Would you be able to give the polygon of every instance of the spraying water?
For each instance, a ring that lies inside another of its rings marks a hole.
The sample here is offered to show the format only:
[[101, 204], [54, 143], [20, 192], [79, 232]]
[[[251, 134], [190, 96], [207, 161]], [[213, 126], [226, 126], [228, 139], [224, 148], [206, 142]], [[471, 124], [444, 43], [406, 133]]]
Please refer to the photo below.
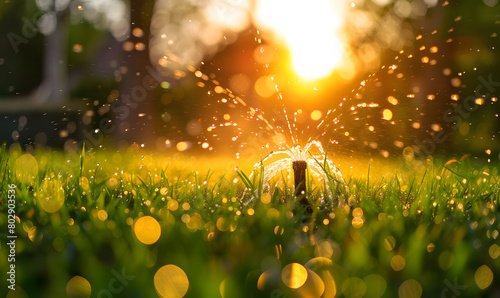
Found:
[[[457, 129], [460, 134], [466, 136], [470, 130], [470, 126], [453, 114], [460, 102], [461, 93], [471, 92], [462, 82], [475, 71], [456, 71], [452, 65], [442, 64], [448, 54], [447, 50], [454, 42], [453, 25], [449, 29], [423, 31], [414, 38], [414, 49], [399, 50], [393, 59], [363, 80], [340, 100], [330, 99], [327, 110], [315, 109], [309, 116], [305, 109], [291, 107], [288, 98], [281, 92], [292, 84], [281, 74], [267, 76], [265, 83], [275, 90], [256, 93], [263, 94], [275, 94], [275, 99], [261, 104], [243, 96], [222, 85], [212, 74], [207, 75], [189, 63], [169, 52], [161, 59], [164, 66], [175, 69], [174, 75], [179, 78], [187, 77], [182, 67], [199, 79], [198, 86], [207, 91], [207, 95], [216, 101], [206, 106], [217, 116], [201, 120], [207, 131], [201, 134], [199, 144], [205, 149], [225, 147], [229, 143], [236, 145], [238, 159], [242, 151], [254, 155], [272, 151], [254, 167], [264, 166], [264, 181], [270, 181], [284, 170], [290, 173], [293, 162], [305, 161], [314, 177], [325, 181], [329, 175], [335, 176], [339, 182], [343, 181], [342, 175], [331, 158], [343, 154], [352, 158], [365, 155], [383, 157], [400, 156], [402, 151], [412, 153], [413, 158], [424, 158], [446, 148], [445, 138], [450, 134], [449, 129]], [[478, 108], [487, 102], [487, 94], [477, 92], [474, 103]], [[255, 42], [262, 44], [261, 30], [256, 30]], [[404, 15], [405, 7], [398, 7], [396, 12]], [[490, 100], [492, 105], [498, 101], [493, 95]], [[332, 174], [328, 174], [323, 165], [327, 165]], [[248, 150], [253, 147], [258, 147], [260, 151]], [[461, 20], [460, 16], [454, 20], [458, 24]], [[263, 66], [269, 70], [269, 62]], [[451, 113], [446, 110], [452, 108]]]

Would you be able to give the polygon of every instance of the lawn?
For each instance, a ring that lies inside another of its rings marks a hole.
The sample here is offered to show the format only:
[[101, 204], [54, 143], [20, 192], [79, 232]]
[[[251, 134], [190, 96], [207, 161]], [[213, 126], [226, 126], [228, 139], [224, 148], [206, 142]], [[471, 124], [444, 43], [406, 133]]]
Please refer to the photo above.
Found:
[[[255, 160], [238, 161], [220, 157], [167, 156], [132, 147], [127, 150], [68, 153], [52, 152], [39, 149], [27, 154], [19, 148], [4, 146], [0, 154], [0, 181], [2, 192], [0, 207], [1, 250], [0, 263], [3, 269], [15, 264], [15, 291], [8, 292], [8, 297], [335, 297], [495, 297], [500, 295], [499, 197], [500, 181], [497, 164], [482, 162], [469, 156], [426, 160], [406, 159], [361, 162], [351, 169], [348, 162], [339, 162], [344, 181], [331, 176], [323, 182], [308, 175], [306, 195], [312, 206], [312, 215], [295, 199], [290, 173], [285, 172], [269, 181], [263, 181], [260, 167], [250, 176]], [[15, 262], [9, 260], [9, 247], [5, 241], [9, 235], [15, 235]], [[11, 232], [8, 226], [10, 208], [15, 212], [15, 230]], [[7, 198], [15, 188], [15, 207], [9, 206]], [[12, 283], [2, 277], [0, 294]]]

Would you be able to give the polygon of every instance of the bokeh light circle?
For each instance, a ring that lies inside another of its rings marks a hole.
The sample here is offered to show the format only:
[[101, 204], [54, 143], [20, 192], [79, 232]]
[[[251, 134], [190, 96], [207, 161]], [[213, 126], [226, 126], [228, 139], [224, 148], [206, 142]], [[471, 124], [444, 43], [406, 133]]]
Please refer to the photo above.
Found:
[[88, 191], [90, 190], [90, 186], [88, 178], [84, 177], [80, 177], [79, 182], [79, 186], [83, 189], [81, 190]]
[[69, 298], [84, 298], [90, 297], [91, 293], [91, 286], [88, 280], [83, 277], [77, 275], [73, 277], [73, 278], [69, 280], [66, 286], [66, 292]]
[[[315, 272], [320, 278], [323, 282], [323, 288], [321, 297], [334, 297], [337, 293], [337, 286], [335, 281], [330, 271], [333, 263], [329, 258], [323, 257], [316, 257], [306, 262], [305, 267], [309, 270]], [[310, 295], [306, 297], [315, 297], [314, 295]]]
[[46, 179], [39, 188], [38, 197], [38, 201], [42, 209], [48, 213], [52, 213], [56, 212], [63, 206], [65, 199], [65, 194], [61, 184], [58, 180], [54, 179]]
[[387, 109], [386, 109], [384, 110], [383, 111], [383, 118], [384, 120], [388, 120], [388, 121], [392, 119], [393, 118], [393, 114], [391, 110]]
[[28, 232], [28, 237], [32, 242], [36, 243], [41, 241], [43, 237], [43, 235], [39, 229], [35, 226], [32, 226]]
[[229, 230], [230, 226], [230, 222], [226, 219], [223, 217], [219, 217], [216, 223], [217, 228], [221, 231], [224, 232]]
[[405, 267], [406, 261], [403, 256], [399, 255], [394, 255], [391, 259], [390, 263], [393, 270], [396, 271], [400, 271]]
[[150, 216], [143, 216], [136, 221], [134, 225], [134, 232], [139, 241], [145, 244], [149, 245], [154, 243], [160, 238], [161, 234], [161, 229], [160, 225], [156, 219]]
[[488, 288], [491, 284], [493, 280], [493, 273], [491, 269], [487, 266], [485, 265], [481, 265], [476, 271], [474, 277], [474, 279], [478, 287], [482, 290]]
[[400, 298], [418, 298], [422, 296], [423, 289], [419, 282], [414, 279], [410, 279], [405, 281], [400, 285], [400, 286], [398, 290], [398, 294]]
[[158, 270], [154, 276], [154, 285], [157, 293], [160, 297], [167, 298], [178, 298], [183, 297], [187, 293], [189, 286], [189, 281], [187, 276], [183, 270], [177, 266], [173, 265], [165, 265]]
[[295, 289], [300, 287], [306, 282], [308, 275], [307, 269], [299, 263], [292, 263], [285, 266], [281, 272], [281, 276], [283, 283], [290, 288]]
[[489, 249], [488, 251], [491, 258], [493, 259], [497, 259], [500, 255], [500, 246], [496, 244], [492, 244]]
[[315, 251], [315, 255], [319, 257], [330, 258], [333, 256], [334, 252], [334, 248], [331, 240], [327, 239], [327, 240], [318, 241], [316, 244]]
[[326, 268], [328, 268], [334, 263], [329, 258], [325, 257], [315, 257], [307, 262], [306, 264], [305, 262], [305, 268], [306, 268], [313, 271], [317, 271], [326, 270]]
[[360, 217], [354, 217], [352, 220], [352, 226], [357, 229], [361, 228], [363, 226], [364, 222], [364, 220]]
[[272, 76], [260, 76], [255, 83], [254, 89], [259, 96], [266, 98], [271, 97], [276, 91], [276, 86], [275, 88], [276, 83], [273, 78]]
[[263, 193], [261, 197], [261, 202], [264, 204], [268, 204], [270, 203], [272, 198], [270, 194], [268, 193]]
[[391, 236], [385, 237], [383, 245], [384, 247], [387, 251], [391, 251], [395, 248], [396, 242], [396, 241], [395, 237]]
[[323, 294], [325, 291], [325, 283], [323, 279], [316, 273], [314, 271], [310, 270], [307, 269], [307, 273], [308, 273], [306, 281], [297, 291], [300, 295], [300, 297], [320, 298]]
[[14, 289], [9, 290], [9, 291], [6, 296], [6, 298], [29, 298], [29, 296], [26, 291], [22, 288], [20, 286], [16, 285], [14, 288]]
[[32, 155], [27, 153], [22, 155], [16, 159], [14, 166], [15, 168], [16, 177], [20, 183], [28, 183], [32, 182], [37, 175], [39, 169], [37, 161]]
[[366, 275], [363, 279], [366, 284], [367, 288], [367, 293], [369, 293], [369, 297], [375, 298], [379, 297], [383, 297], [387, 287], [387, 283], [385, 279], [381, 275], [375, 274]]
[[353, 277], [345, 280], [342, 285], [342, 292], [346, 298], [359, 298], [363, 297], [366, 293], [366, 285], [365, 281], [357, 277]]

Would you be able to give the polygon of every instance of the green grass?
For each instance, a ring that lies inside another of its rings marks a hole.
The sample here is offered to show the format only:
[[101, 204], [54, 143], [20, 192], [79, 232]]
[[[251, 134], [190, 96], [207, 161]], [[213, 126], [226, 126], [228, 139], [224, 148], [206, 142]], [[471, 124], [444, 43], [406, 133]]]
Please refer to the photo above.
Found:
[[[98, 151], [67, 154], [35, 150], [36, 169], [32, 171], [30, 162], [16, 162], [23, 153], [18, 149], [7, 150], [4, 145], [0, 154], [0, 183], [3, 200], [0, 204], [1, 268], [8, 268], [6, 244], [7, 216], [6, 192], [10, 184], [16, 184], [17, 245], [16, 260], [17, 284], [31, 297], [67, 297], [67, 282], [76, 275], [86, 278], [91, 286], [91, 297], [106, 297], [108, 292], [117, 297], [156, 297], [154, 277], [160, 267], [170, 264], [180, 267], [188, 277], [189, 287], [186, 297], [221, 297], [221, 287], [225, 297], [319, 297], [322, 291], [348, 297], [403, 297], [453, 297], [469, 297], [497, 295], [500, 290], [499, 204], [500, 178], [496, 165], [479, 163], [470, 158], [454, 161], [382, 161], [389, 170], [367, 163], [360, 172], [344, 171], [345, 185], [331, 178], [326, 181], [307, 180], [309, 202], [313, 203], [313, 213], [309, 216], [293, 197], [293, 188], [286, 173], [269, 183], [263, 182], [259, 168], [250, 178], [250, 170], [234, 171], [236, 164], [228, 164], [226, 158], [203, 159], [162, 156], [131, 149], [125, 152]], [[133, 229], [134, 221], [146, 215], [153, 216], [161, 225], [161, 236], [154, 244], [147, 245], [138, 240]], [[298, 263], [290, 275], [300, 281], [302, 265], [310, 269], [305, 284], [296, 291], [283, 282], [292, 263]], [[57, 212], [47, 213], [39, 199], [48, 195], [55, 197], [59, 194], [65, 202]], [[117, 273], [125, 272], [130, 278], [123, 283], [114, 283]], [[8, 288], [2, 277], [0, 294]]]

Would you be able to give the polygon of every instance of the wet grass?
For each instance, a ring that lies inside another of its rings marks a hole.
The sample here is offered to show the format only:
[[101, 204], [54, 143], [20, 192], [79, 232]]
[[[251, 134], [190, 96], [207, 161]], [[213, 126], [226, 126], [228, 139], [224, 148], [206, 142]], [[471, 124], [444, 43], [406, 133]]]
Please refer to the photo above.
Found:
[[[105, 297], [109, 293], [118, 297], [156, 297], [154, 275], [163, 265], [174, 264], [185, 272], [189, 281], [187, 297], [225, 297], [317, 297], [323, 296], [378, 297], [490, 296], [499, 294], [500, 275], [499, 216], [500, 177], [496, 165], [479, 163], [468, 157], [456, 160], [417, 161], [412, 159], [379, 163], [385, 167], [367, 163], [359, 172], [343, 170], [345, 183], [330, 175], [328, 181], [307, 180], [307, 196], [312, 205], [313, 214], [307, 214], [294, 197], [289, 172], [269, 182], [263, 182], [261, 168], [251, 175], [251, 166], [240, 166], [240, 170], [223, 158], [207, 159], [162, 156], [131, 148], [123, 152], [81, 152], [70, 154], [34, 150], [32, 159], [18, 149], [8, 150], [4, 146], [0, 155], [0, 185], [4, 194], [11, 184], [16, 184], [17, 245], [16, 257], [17, 285], [32, 297], [66, 297], [68, 280], [80, 275], [91, 284], [91, 297]], [[151, 245], [142, 242], [134, 230], [135, 221], [145, 216], [152, 216], [161, 226], [161, 237]], [[0, 263], [2, 268], [8, 268], [6, 239], [8, 207], [3, 197], [0, 206], [0, 226], [2, 237]], [[116, 274], [124, 272], [127, 278], [117, 282]], [[7, 287], [6, 280], [2, 279], [2, 293]], [[48, 197], [54, 206], [42, 201]]]

